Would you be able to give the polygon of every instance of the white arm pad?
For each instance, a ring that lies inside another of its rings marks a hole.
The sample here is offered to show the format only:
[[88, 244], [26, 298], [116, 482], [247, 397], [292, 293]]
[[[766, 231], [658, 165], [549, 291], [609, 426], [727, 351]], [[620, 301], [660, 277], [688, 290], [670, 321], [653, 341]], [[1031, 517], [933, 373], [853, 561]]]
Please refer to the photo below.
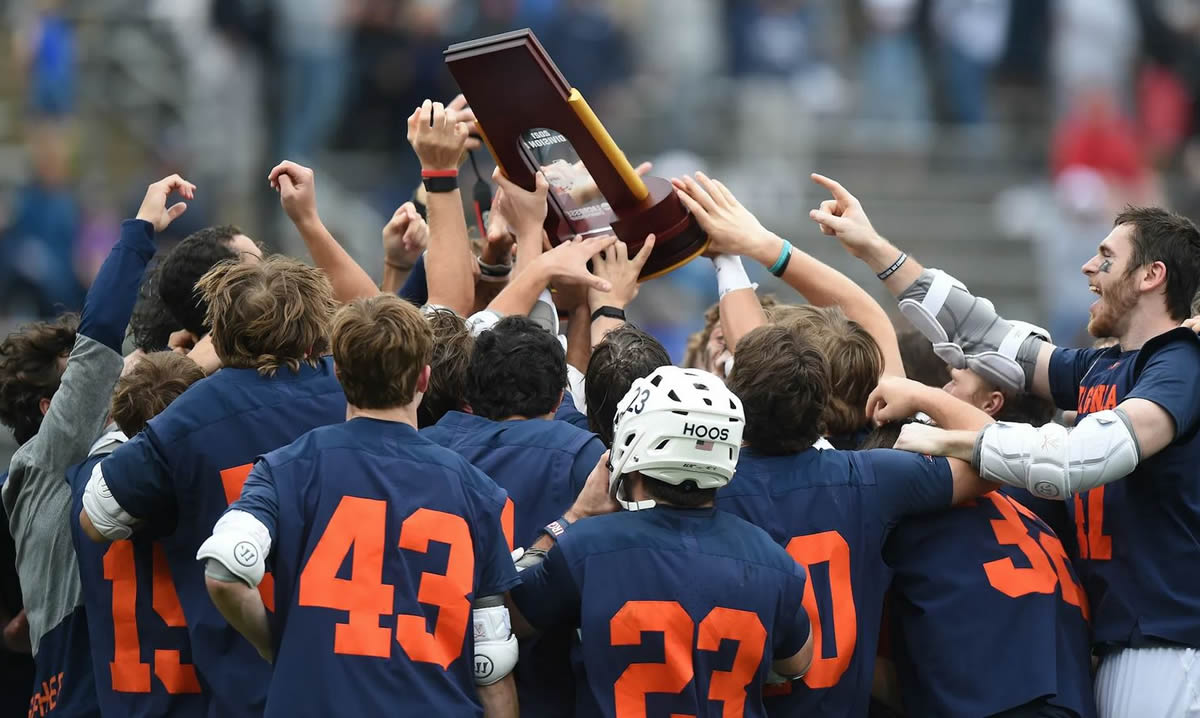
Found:
[[265, 572], [265, 560], [271, 548], [271, 538], [267, 527], [249, 512], [238, 510], [231, 510], [223, 514], [214, 527], [212, 535], [202, 544], [197, 553], [197, 560], [211, 559], [221, 564], [233, 575], [253, 588], [259, 585]]
[[473, 608], [472, 615], [474, 643], [474, 676], [476, 685], [490, 685], [502, 679], [512, 671], [518, 660], [518, 642], [511, 630], [510, 617], [507, 607], [502, 604], [497, 605]]
[[141, 522], [124, 510], [110, 492], [103, 475], [101, 462], [94, 466], [84, 492], [82, 503], [85, 511], [94, 528], [102, 535], [111, 541], [129, 539], [134, 527]]
[[1076, 493], [1123, 478], [1136, 467], [1140, 459], [1140, 450], [1128, 419], [1120, 409], [1089, 413], [1072, 430], [1052, 422], [1036, 429], [1030, 425], [1001, 422], [987, 426], [977, 440], [974, 463], [983, 478], [1026, 489], [1038, 496], [1050, 499], [1063, 500]]

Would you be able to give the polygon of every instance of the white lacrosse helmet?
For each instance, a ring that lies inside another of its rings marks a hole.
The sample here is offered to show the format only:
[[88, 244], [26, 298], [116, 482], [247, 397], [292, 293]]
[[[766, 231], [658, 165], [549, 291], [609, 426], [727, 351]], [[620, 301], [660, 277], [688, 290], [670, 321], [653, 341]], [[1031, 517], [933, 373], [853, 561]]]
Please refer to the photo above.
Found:
[[627, 511], [653, 508], [655, 501], [631, 501], [621, 494], [622, 474], [635, 471], [672, 485], [694, 480], [699, 489], [719, 488], [727, 485], [734, 475], [743, 435], [744, 415], [741, 402], [716, 375], [702, 370], [663, 366], [646, 377], [637, 379], [618, 405], [614, 426], [614, 438], [610, 456], [610, 493]]

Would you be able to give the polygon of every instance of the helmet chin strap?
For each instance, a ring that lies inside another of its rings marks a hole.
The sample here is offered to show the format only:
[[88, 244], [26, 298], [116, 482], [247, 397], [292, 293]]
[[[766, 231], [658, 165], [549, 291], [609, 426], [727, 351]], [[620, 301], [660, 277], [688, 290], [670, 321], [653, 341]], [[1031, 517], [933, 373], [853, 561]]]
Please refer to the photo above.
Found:
[[638, 501], [628, 499], [623, 496], [625, 486], [623, 470], [625, 464], [631, 456], [631, 452], [626, 452], [619, 464], [615, 466], [610, 466], [610, 495], [624, 510], [631, 511], [646, 510], [655, 507], [656, 502], [650, 499]]
[[627, 511], [634, 511], [651, 509], [656, 506], [656, 502], [651, 499], [636, 501], [628, 499], [623, 496], [625, 483], [622, 476], [611, 482], [610, 493], [613, 499]]

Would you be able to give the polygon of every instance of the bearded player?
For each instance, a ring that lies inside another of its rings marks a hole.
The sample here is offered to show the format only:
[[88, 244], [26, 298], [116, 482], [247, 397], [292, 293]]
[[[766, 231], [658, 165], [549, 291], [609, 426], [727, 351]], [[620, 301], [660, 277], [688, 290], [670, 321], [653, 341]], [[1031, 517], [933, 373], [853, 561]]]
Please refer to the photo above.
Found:
[[1093, 647], [1101, 659], [1094, 689], [1100, 716], [1195, 716], [1200, 673], [1200, 573], [1193, 569], [1200, 533], [1200, 438], [1200, 342], [1192, 331], [1181, 327], [1200, 282], [1200, 233], [1190, 220], [1159, 208], [1130, 208], [1117, 216], [1113, 229], [1081, 269], [1097, 299], [1089, 311], [1088, 331], [1095, 337], [1116, 337], [1118, 345], [1104, 349], [1063, 349], [998, 316], [991, 302], [971, 295], [964, 285], [944, 273], [923, 268], [876, 233], [857, 200], [832, 179], [813, 176], [834, 195], [810, 216], [882, 276], [906, 314], [952, 365], [976, 368], [990, 365], [1024, 381], [1026, 389], [1053, 400], [1060, 409], [1078, 411], [1076, 426], [994, 423], [979, 431], [953, 432], [913, 425], [904, 428], [898, 447], [972, 460], [984, 478], [1031, 490], [1036, 495], [1065, 501], [1075, 523], [1078, 546], [1075, 564], [1092, 606]]

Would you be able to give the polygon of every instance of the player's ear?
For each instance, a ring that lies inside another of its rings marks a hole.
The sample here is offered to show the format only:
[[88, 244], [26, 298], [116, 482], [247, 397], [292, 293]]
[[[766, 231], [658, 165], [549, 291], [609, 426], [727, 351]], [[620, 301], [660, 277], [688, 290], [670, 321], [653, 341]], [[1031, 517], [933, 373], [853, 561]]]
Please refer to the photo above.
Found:
[[39, 407], [40, 413], [44, 416], [47, 414], [50, 407], [51, 402], [50, 398], [43, 397], [39, 402]]
[[423, 368], [417, 380], [416, 391], [422, 394], [427, 393], [431, 375], [431, 366], [427, 364]]
[[988, 394], [982, 408], [984, 412], [993, 417], [997, 416], [1003, 409], [1005, 404], [1005, 397], [1003, 393], [999, 391], [993, 391]]

